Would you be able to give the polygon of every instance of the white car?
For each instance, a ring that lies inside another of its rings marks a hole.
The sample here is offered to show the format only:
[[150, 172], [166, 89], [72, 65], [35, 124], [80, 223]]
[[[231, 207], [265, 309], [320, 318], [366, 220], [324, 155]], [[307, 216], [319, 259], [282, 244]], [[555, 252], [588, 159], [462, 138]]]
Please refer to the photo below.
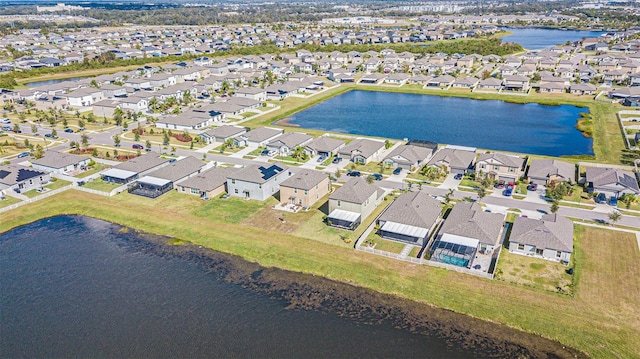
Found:
[[0, 124], [9, 124], [12, 122], [7, 118], [0, 120]]

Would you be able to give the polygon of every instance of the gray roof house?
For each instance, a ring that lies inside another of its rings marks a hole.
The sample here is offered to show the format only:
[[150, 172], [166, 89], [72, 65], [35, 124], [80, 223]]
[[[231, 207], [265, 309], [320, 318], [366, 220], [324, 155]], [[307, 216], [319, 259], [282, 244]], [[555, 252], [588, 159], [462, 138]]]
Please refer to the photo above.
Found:
[[[503, 214], [484, 212], [477, 203], [467, 202], [460, 202], [455, 205], [446, 219], [430, 249], [431, 260], [463, 267], [471, 268], [477, 254], [490, 255], [499, 244], [500, 236], [502, 232], [504, 218]], [[489, 268], [480, 268], [485, 270]]]
[[371, 161], [383, 151], [385, 147], [385, 143], [382, 141], [363, 138], [359, 138], [354, 140], [339, 150], [338, 155], [342, 158], [358, 163], [365, 164]]
[[586, 170], [587, 192], [593, 192], [604, 193], [605, 195], [619, 197], [627, 193], [635, 195], [640, 194], [640, 189], [635, 175], [631, 172], [625, 170], [613, 168], [589, 167]]
[[566, 218], [555, 214], [544, 215], [541, 220], [539, 220], [523, 217], [516, 217], [511, 232], [509, 242], [509, 251], [515, 253], [568, 263], [573, 249], [573, 239], [574, 227], [573, 222]]
[[421, 191], [415, 192], [408, 192], [401, 195], [384, 211], [377, 221], [380, 227], [379, 234], [384, 238], [415, 244], [422, 245], [436, 226], [442, 211], [441, 202], [435, 199], [426, 193]]
[[128, 183], [156, 169], [169, 164], [169, 161], [159, 156], [159, 154], [155, 152], [147, 152], [147, 153], [115, 166], [101, 173], [101, 177], [104, 181], [122, 184]]
[[17, 192], [25, 192], [45, 185], [50, 181], [50, 177], [49, 173], [24, 166], [9, 164], [11, 165], [0, 166], [0, 190], [11, 189]]
[[398, 146], [388, 155], [387, 155], [383, 161], [387, 165], [394, 167], [399, 167], [410, 171], [423, 165], [435, 152], [437, 148], [429, 148], [407, 144], [407, 145]]
[[140, 195], [151, 198], [156, 198], [174, 188], [174, 184], [195, 174], [199, 173], [204, 164], [202, 161], [191, 156], [189, 156], [179, 161], [172, 162], [168, 165], [157, 169], [140, 178], [128, 186], [129, 193]]
[[290, 177], [291, 173], [288, 167], [281, 164], [266, 164], [262, 165], [254, 164], [245, 167], [240, 170], [233, 173], [227, 179], [227, 185], [228, 193], [232, 196], [242, 197], [246, 199], [254, 199], [263, 201], [280, 191], [280, 183]]
[[509, 182], [514, 182], [520, 178], [523, 174], [526, 159], [516, 156], [499, 153], [484, 153], [479, 155], [476, 161], [476, 173], [483, 174], [493, 180], [503, 180]]
[[356, 177], [351, 179], [331, 194], [329, 198], [329, 214], [327, 220], [327, 224], [335, 227], [353, 230], [361, 223], [363, 219], [367, 218], [381, 202], [384, 195], [384, 191], [376, 186], [368, 183], [364, 178]]
[[527, 174], [530, 181], [534, 181], [545, 184], [552, 181], [575, 182], [575, 177], [576, 169], [575, 165], [567, 162], [556, 160], [545, 160], [535, 159], [531, 161]]
[[45, 154], [42, 158], [31, 161], [31, 162], [33, 168], [49, 172], [66, 173], [75, 171], [87, 166], [91, 160], [90, 158], [74, 154], [50, 150], [45, 152]]
[[312, 141], [313, 137], [303, 133], [295, 132], [289, 132], [281, 135], [271, 141], [267, 145], [267, 149], [277, 151], [280, 155], [285, 156], [290, 154], [298, 147], [303, 147]]
[[203, 199], [209, 199], [226, 192], [227, 178], [240, 169], [235, 167], [215, 167], [190, 177], [175, 185], [176, 189], [181, 193], [196, 195]]
[[340, 149], [344, 147], [345, 143], [344, 141], [326, 136], [322, 136], [315, 139], [309, 143], [305, 146], [305, 150], [312, 156], [316, 154], [323, 155], [327, 157], [331, 155], [336, 155]]
[[[199, 135], [206, 143], [223, 143], [230, 139], [236, 139], [248, 132], [247, 131], [246, 128], [237, 126], [228, 125], [224, 125], [204, 132]], [[244, 139], [240, 142], [244, 143]]]
[[427, 163], [429, 166], [444, 167], [447, 172], [458, 174], [473, 170], [473, 166], [476, 155], [475, 148], [454, 148], [448, 146], [438, 151]]
[[284, 129], [278, 129], [266, 127], [261, 127], [250, 131], [245, 134], [247, 145], [257, 147], [263, 146], [277, 137], [284, 133]]

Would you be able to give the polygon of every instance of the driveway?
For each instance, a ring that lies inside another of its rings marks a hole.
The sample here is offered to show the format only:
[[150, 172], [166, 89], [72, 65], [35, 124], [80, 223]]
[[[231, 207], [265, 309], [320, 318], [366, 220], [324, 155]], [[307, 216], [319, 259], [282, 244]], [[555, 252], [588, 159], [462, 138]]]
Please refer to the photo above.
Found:
[[458, 189], [458, 187], [461, 181], [454, 178], [457, 175], [453, 173], [449, 173], [441, 185], [438, 186], [438, 188], [451, 189], [451, 188], [456, 189]]

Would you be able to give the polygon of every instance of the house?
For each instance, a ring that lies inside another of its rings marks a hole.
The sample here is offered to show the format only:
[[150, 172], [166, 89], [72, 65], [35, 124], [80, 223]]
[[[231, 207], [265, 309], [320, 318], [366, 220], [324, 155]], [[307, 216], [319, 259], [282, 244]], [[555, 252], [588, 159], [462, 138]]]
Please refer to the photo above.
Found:
[[[468, 268], [472, 267], [477, 254], [487, 256], [492, 255], [494, 250], [499, 246], [503, 226], [504, 214], [485, 212], [477, 203], [469, 202], [460, 202], [453, 207], [443, 224], [430, 248], [430, 260]], [[478, 268], [486, 270], [489, 268]]]
[[577, 84], [572, 84], [570, 87], [569, 91], [571, 94], [578, 95], [594, 95], [598, 88], [594, 85], [589, 83], [579, 83]]
[[19, 193], [39, 188], [49, 183], [50, 179], [50, 173], [20, 165], [9, 164], [9, 165], [0, 166], [0, 190], [9, 189]]
[[619, 197], [625, 194], [629, 194], [636, 195], [640, 194], [640, 189], [635, 175], [631, 172], [622, 169], [602, 167], [588, 167], [586, 170], [586, 177], [587, 191], [590, 193], [595, 192], [604, 194], [608, 197], [612, 196]]
[[529, 86], [530, 78], [520, 75], [512, 75], [510, 76], [505, 76], [503, 80], [503, 86], [505, 90], [510, 91], [521, 91], [525, 92], [529, 90]]
[[128, 186], [128, 192], [134, 194], [152, 198], [156, 198], [174, 188], [175, 183], [199, 173], [204, 165], [202, 161], [192, 156], [189, 156], [181, 160], [172, 162], [167, 165], [157, 169], [138, 179]]
[[439, 222], [440, 215], [442, 211], [441, 202], [433, 198], [425, 192], [421, 191], [402, 193], [382, 214], [377, 221], [380, 236], [384, 238], [421, 245], [428, 240], [429, 234], [432, 233]]
[[155, 126], [159, 128], [182, 131], [193, 131], [205, 128], [211, 125], [213, 121], [209, 115], [205, 113], [193, 111], [189, 111], [176, 115], [163, 116], [156, 121]]
[[531, 161], [527, 174], [528, 180], [546, 184], [552, 181], [559, 181], [572, 183], [575, 179], [576, 168], [574, 164], [569, 163], [557, 160], [547, 160], [535, 159]]
[[561, 83], [555, 82], [547, 82], [539, 85], [539, 91], [542, 93], [564, 93], [565, 91], [565, 85]]
[[322, 156], [329, 157], [337, 154], [339, 150], [345, 146], [345, 142], [341, 140], [326, 136], [322, 136], [315, 139], [309, 143], [305, 146], [305, 150], [311, 157], [317, 154]]
[[91, 106], [93, 103], [98, 102], [104, 100], [104, 95], [102, 91], [98, 89], [92, 88], [80, 88], [64, 96], [66, 97], [68, 106], [78, 108]]
[[342, 148], [338, 151], [338, 156], [345, 160], [349, 160], [355, 163], [366, 164], [378, 156], [385, 148], [385, 144], [383, 141], [361, 138], [357, 138], [347, 145]]
[[481, 176], [483, 175], [492, 180], [502, 180], [506, 182], [514, 182], [520, 178], [523, 174], [524, 167], [527, 160], [517, 156], [498, 153], [484, 153], [479, 156], [476, 162], [476, 172]]
[[246, 139], [247, 145], [253, 147], [260, 147], [271, 141], [284, 133], [284, 129], [278, 129], [266, 127], [261, 127], [250, 131], [243, 135]]
[[540, 220], [519, 216], [515, 218], [512, 228], [509, 240], [509, 252], [521, 254], [560, 262], [569, 263], [571, 255], [573, 251], [573, 239], [574, 227], [573, 222], [566, 218], [555, 214], [549, 214], [544, 216]]
[[169, 164], [169, 161], [159, 156], [159, 154], [155, 152], [147, 152], [147, 153], [115, 166], [101, 173], [101, 177], [103, 181], [119, 184], [126, 184], [156, 169]]
[[233, 173], [227, 179], [227, 187], [229, 195], [240, 197], [247, 199], [253, 199], [263, 201], [276, 193], [280, 190], [280, 183], [290, 177], [291, 173], [286, 166], [277, 164], [263, 165], [252, 164], [245, 167], [240, 170]]
[[226, 192], [227, 178], [240, 169], [241, 168], [229, 167], [215, 167], [185, 179], [175, 186], [178, 192], [187, 194], [196, 195], [203, 199], [210, 199], [220, 195]]
[[304, 169], [301, 169], [280, 184], [280, 201], [282, 202], [300, 206], [304, 208], [309, 208], [319, 200], [329, 193], [331, 186], [330, 180], [326, 173], [320, 171]]
[[277, 137], [271, 141], [267, 144], [267, 149], [276, 151], [282, 156], [287, 156], [293, 153], [297, 147], [303, 147], [312, 141], [313, 137], [303, 133], [295, 132], [289, 132], [281, 135]]
[[244, 139], [240, 137], [246, 133], [247, 133], [247, 129], [243, 127], [228, 125], [224, 125], [207, 131], [202, 133], [199, 135], [203, 140], [205, 142], [210, 144], [213, 143], [224, 143], [231, 139], [236, 139], [236, 145], [241, 145], [245, 143]]
[[487, 78], [479, 81], [476, 87], [477, 89], [486, 90], [500, 90], [502, 86], [503, 81], [492, 77]]
[[45, 154], [42, 158], [31, 161], [32, 167], [39, 170], [50, 172], [63, 173], [67, 173], [76, 171], [87, 167], [91, 159], [87, 157], [68, 153], [50, 150], [45, 152]]
[[267, 91], [264, 89], [252, 87], [243, 87], [245, 88], [240, 88], [236, 90], [234, 96], [240, 97], [249, 98], [253, 100], [262, 102], [267, 100]]
[[374, 185], [370, 184], [363, 178], [356, 177], [351, 179], [330, 195], [329, 200], [329, 214], [327, 218], [327, 224], [334, 227], [342, 228], [352, 230], [358, 227], [362, 220], [367, 218], [381, 202], [384, 195], [384, 191]]
[[476, 152], [475, 148], [462, 147], [458, 146], [448, 146], [441, 149], [428, 161], [427, 165], [442, 168], [448, 173], [463, 174], [473, 170], [474, 161], [476, 156]]
[[408, 144], [396, 147], [390, 154], [385, 157], [383, 161], [385, 165], [395, 168], [398, 167], [411, 171], [420, 167], [433, 156], [437, 149], [437, 144], [435, 144], [430, 148]]

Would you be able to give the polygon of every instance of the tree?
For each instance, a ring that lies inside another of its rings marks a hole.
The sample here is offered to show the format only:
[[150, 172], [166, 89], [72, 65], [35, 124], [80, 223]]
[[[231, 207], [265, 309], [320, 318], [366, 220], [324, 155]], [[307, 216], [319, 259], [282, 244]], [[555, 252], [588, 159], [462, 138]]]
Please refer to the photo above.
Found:
[[52, 129], [52, 133], [51, 131], [52, 136], [57, 137], [57, 131], [54, 129]]
[[39, 144], [38, 143], [35, 147], [34, 151], [32, 154], [32, 155], [35, 159], [39, 159], [43, 157], [44, 155], [44, 151], [43, 147]]
[[38, 129], [37, 125], [33, 124], [32, 126], [31, 124], [31, 130], [33, 134], [37, 134], [38, 130]]
[[126, 130], [128, 129], [128, 125], [127, 121], [124, 121], [122, 124], [123, 129]]
[[445, 196], [445, 203], [448, 204], [451, 202], [454, 193], [454, 189], [450, 188], [448, 192]]
[[146, 140], [145, 146], [147, 150], [151, 150], [152, 145], [150, 140]]
[[63, 117], [62, 123], [64, 128], [67, 128], [68, 126], [68, 121], [66, 117]]
[[78, 122], [78, 124], [79, 128], [83, 129], [85, 126], [85, 121], [83, 119], [79, 119]]
[[371, 175], [370, 175], [366, 177], [366, 181], [368, 184], [372, 184], [374, 181], [375, 180], [373, 176]]
[[118, 134], [116, 134], [113, 139], [114, 141], [114, 143], [115, 147], [119, 147], [120, 146], [121, 140]]
[[619, 197], [619, 200], [625, 204], [626, 209], [629, 209], [632, 203], [636, 202], [636, 198], [635, 195], [628, 193], [626, 193]]
[[385, 149], [390, 149], [388, 148], [392, 147], [392, 143], [388, 140], [385, 140]]
[[140, 136], [139, 131], [134, 131], [134, 139], [137, 143], [140, 139]]
[[613, 226], [613, 224], [614, 224], [621, 219], [622, 216], [620, 212], [615, 210], [608, 214], [609, 221], [610, 220]]
[[478, 189], [477, 193], [479, 200], [482, 200], [486, 195], [486, 189], [483, 187], [482, 187]]
[[169, 144], [170, 140], [169, 134], [166, 132], [165, 131], [163, 138], [163, 145], [165, 145], [165, 146]]
[[13, 129], [14, 132], [17, 133], [20, 131], [20, 126], [18, 124], [14, 124]]
[[558, 209], [559, 211], [559, 206], [558, 201], [553, 201], [551, 206], [550, 211], [553, 213], [557, 213]]
[[84, 134], [82, 134], [81, 138], [81, 142], [84, 148], [88, 147], [89, 143], [89, 139], [88, 135]]

